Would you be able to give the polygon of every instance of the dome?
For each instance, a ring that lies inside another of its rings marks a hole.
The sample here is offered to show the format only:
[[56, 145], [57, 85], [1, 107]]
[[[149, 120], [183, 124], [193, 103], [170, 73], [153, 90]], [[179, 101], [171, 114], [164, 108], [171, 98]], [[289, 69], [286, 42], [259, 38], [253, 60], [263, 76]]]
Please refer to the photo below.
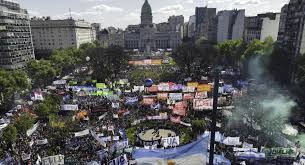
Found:
[[146, 15], [151, 16], [152, 14], [152, 10], [150, 5], [148, 1], [149, 0], [145, 0], [145, 2], [142, 7], [141, 14], [142, 15]]

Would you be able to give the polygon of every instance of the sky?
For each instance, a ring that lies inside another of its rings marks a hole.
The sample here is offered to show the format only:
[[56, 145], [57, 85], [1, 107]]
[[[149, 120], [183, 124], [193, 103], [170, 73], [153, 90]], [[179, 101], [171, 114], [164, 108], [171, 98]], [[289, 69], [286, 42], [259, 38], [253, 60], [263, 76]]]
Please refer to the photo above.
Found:
[[[27, 9], [31, 16], [51, 16], [52, 19], [64, 19], [70, 16], [69, 8], [71, 12], [72, 17], [76, 19], [83, 19], [88, 22], [95, 23], [101, 23], [101, 27], [105, 28], [110, 26], [122, 28], [126, 28], [129, 25], [140, 24], [140, 14], [142, 5], [145, 0], [18, 0], [21, 5], [21, 7]], [[153, 19], [154, 23], [166, 22], [169, 16], [176, 15], [183, 15], [187, 22], [190, 16], [195, 14], [195, 7], [200, 7], [205, 6], [217, 8], [217, 11], [223, 10], [240, 9], [246, 9], [246, 16], [252, 16], [260, 13], [269, 12], [280, 12], [282, 6], [290, 0], [148, 0], [151, 5], [153, 12]]]

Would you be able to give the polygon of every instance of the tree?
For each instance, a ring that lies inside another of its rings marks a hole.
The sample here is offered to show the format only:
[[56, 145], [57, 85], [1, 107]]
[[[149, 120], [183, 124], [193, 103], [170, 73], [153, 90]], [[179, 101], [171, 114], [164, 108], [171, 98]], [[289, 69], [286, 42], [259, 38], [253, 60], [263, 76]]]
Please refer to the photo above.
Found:
[[54, 79], [57, 74], [55, 73], [57, 73], [55, 69], [50, 62], [51, 61], [44, 60], [40, 60], [38, 61], [36, 60], [32, 61], [28, 64], [28, 73], [33, 82], [34, 87], [42, 87], [47, 85], [51, 83]]
[[32, 127], [34, 123], [34, 120], [32, 116], [28, 113], [22, 113], [16, 120], [15, 126], [17, 129], [19, 133], [23, 134], [27, 133], [25, 132]]
[[0, 108], [3, 109], [7, 109], [10, 104], [13, 100], [13, 98], [14, 94], [20, 92], [29, 88], [30, 86], [28, 82], [26, 74], [22, 71], [7, 71], [0, 69]]
[[17, 130], [15, 126], [13, 125], [8, 125], [3, 131], [3, 139], [7, 144], [7, 145], [11, 147], [13, 143], [15, 143], [17, 139]]
[[205, 129], [206, 123], [206, 121], [202, 119], [196, 119], [191, 121], [193, 132], [194, 130], [195, 134], [198, 134], [196, 135], [203, 133]]
[[191, 69], [193, 68], [197, 58], [199, 57], [199, 51], [197, 47], [194, 43], [190, 42], [186, 42], [188, 43], [183, 43], [178, 47], [175, 49], [172, 55], [173, 59], [183, 72], [186, 71], [187, 74], [190, 75], [192, 70]]
[[98, 80], [103, 81], [106, 79], [111, 79], [113, 74], [115, 78], [120, 72], [122, 70], [127, 68], [129, 56], [125, 53], [122, 47], [118, 46], [111, 46], [106, 48], [100, 47], [91, 48], [87, 49], [86, 54], [88, 56], [91, 58], [90, 63], [91, 67], [93, 70], [93, 77]]
[[244, 52], [246, 48], [246, 44], [241, 40], [229, 40], [227, 41], [226, 41], [217, 45], [220, 55], [222, 65], [227, 66], [238, 66], [241, 59], [241, 57]]
[[212, 42], [205, 39], [200, 39], [196, 41], [196, 46], [199, 52], [199, 55], [196, 60], [197, 64], [197, 66], [201, 66], [201, 68], [209, 68], [207, 67], [217, 64], [215, 65], [219, 65], [218, 57], [219, 51], [217, 46], [212, 43]]
[[34, 110], [36, 115], [37, 115], [41, 118], [43, 119], [47, 118], [50, 112], [50, 108], [45, 104], [43, 103], [41, 103], [37, 105]]

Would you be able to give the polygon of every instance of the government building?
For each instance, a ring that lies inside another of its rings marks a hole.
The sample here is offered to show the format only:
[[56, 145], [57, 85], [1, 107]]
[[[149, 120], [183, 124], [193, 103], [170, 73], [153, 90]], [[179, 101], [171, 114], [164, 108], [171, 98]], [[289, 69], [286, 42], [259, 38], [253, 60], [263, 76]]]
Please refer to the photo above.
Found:
[[168, 20], [168, 22], [157, 24], [153, 24], [153, 19], [152, 10], [148, 0], [145, 1], [142, 7], [141, 14], [141, 23], [138, 25], [129, 25], [124, 31], [120, 30], [105, 30], [101, 31], [99, 39], [101, 41], [106, 45], [119, 45], [123, 47], [128, 50], [134, 50], [136, 49], [142, 52], [147, 52], [154, 51], [160, 49], [173, 49], [177, 47], [181, 42], [183, 36], [184, 16], [171, 16]]

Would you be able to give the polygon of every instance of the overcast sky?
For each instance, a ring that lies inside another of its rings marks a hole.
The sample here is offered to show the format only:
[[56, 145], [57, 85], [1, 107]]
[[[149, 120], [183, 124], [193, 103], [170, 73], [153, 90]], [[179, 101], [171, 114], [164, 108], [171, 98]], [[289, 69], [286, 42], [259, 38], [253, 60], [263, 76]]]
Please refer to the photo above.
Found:
[[[69, 8], [71, 9], [72, 17], [78, 19], [84, 19], [89, 22], [94, 23], [94, 22], [101, 23], [102, 28], [111, 26], [124, 28], [130, 24], [139, 24], [140, 20], [140, 12], [144, 0], [19, 0], [22, 8], [27, 8], [31, 16], [50, 16], [54, 19], [61, 19], [69, 17]], [[154, 23], [165, 22], [170, 15], [184, 15], [186, 21], [188, 21], [189, 16], [194, 15], [195, 11], [195, 7], [199, 7], [208, 5], [208, 7], [215, 7], [218, 11], [226, 9], [230, 10], [235, 8], [240, 9], [246, 9], [246, 15], [253, 15], [265, 12], [280, 12], [281, 7], [290, 0], [149, 0], [153, 11], [153, 15]]]

